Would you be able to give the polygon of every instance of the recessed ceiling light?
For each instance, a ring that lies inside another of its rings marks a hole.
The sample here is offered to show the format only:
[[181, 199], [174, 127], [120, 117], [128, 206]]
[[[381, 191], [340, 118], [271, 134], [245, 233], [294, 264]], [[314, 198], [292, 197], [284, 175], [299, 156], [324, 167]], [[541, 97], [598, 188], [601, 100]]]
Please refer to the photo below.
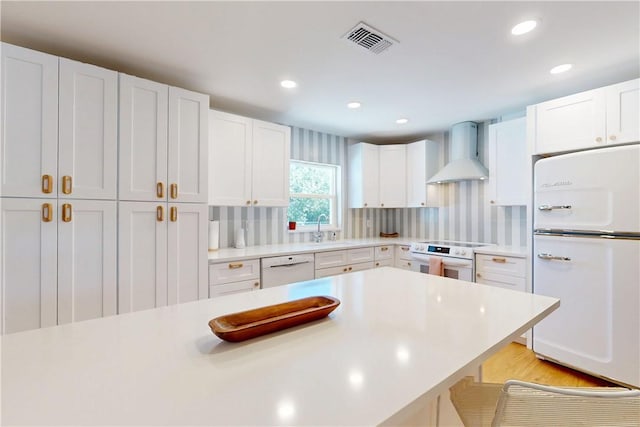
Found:
[[573, 65], [571, 64], [564, 64], [560, 65], [553, 67], [550, 71], [551, 74], [557, 74], [565, 72], [571, 69]]
[[285, 88], [292, 89], [290, 88], [295, 88], [297, 85], [298, 84], [294, 81], [290, 80], [284, 80], [280, 82], [280, 85]]
[[404, 124], [408, 123], [409, 120], [405, 118], [399, 118], [401, 119], [397, 119], [396, 122], [398, 124]]
[[349, 102], [347, 105], [348, 108], [352, 109], [356, 109], [361, 107], [361, 103], [359, 102], [353, 101], [355, 102]]
[[512, 34], [517, 36], [520, 35], [527, 33], [533, 30], [537, 25], [537, 21], [533, 20], [529, 20], [520, 23], [514, 26], [511, 31]]

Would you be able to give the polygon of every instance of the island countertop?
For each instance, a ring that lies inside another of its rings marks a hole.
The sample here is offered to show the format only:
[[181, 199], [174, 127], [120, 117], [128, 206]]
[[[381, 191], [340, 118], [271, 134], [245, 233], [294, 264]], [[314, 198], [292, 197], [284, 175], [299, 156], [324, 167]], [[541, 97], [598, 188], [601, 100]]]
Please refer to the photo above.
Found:
[[[2, 424], [77, 425], [374, 425], [387, 423], [412, 404], [435, 397], [475, 366], [560, 306], [556, 299], [386, 267], [234, 295], [54, 327], [2, 336]], [[207, 323], [212, 317], [313, 295], [331, 295], [341, 300], [341, 304], [328, 318], [240, 343], [224, 343], [210, 332]]]

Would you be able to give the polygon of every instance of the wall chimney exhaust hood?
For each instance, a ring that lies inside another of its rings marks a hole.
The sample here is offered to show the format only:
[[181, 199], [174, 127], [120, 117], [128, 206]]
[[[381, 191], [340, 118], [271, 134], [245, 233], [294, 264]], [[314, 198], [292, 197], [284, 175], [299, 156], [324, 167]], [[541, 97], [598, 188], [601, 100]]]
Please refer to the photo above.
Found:
[[482, 180], [487, 179], [489, 174], [487, 169], [480, 163], [477, 157], [477, 123], [468, 121], [456, 124], [452, 126], [450, 134], [450, 160], [448, 164], [426, 182], [429, 184], [436, 184], [469, 180]]

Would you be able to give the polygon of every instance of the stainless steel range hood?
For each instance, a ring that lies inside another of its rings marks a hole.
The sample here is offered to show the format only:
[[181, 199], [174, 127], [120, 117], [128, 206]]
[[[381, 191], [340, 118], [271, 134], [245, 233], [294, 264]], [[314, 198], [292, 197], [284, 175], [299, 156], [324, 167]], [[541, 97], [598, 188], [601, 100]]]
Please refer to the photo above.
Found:
[[462, 122], [452, 126], [450, 134], [450, 160], [447, 165], [427, 181], [428, 184], [454, 182], [468, 180], [483, 180], [488, 178], [489, 172], [479, 161], [477, 157], [477, 123], [473, 122]]

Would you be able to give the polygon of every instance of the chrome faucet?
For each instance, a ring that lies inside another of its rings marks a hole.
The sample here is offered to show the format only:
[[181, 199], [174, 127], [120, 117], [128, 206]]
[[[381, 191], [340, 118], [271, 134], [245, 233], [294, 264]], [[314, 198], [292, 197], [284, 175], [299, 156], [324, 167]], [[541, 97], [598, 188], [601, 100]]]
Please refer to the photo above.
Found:
[[323, 218], [328, 219], [326, 215], [321, 213], [318, 217], [317, 224], [317, 232], [313, 232], [313, 242], [318, 243], [322, 242], [323, 238], [323, 232], [320, 231], [320, 223], [322, 216]]

